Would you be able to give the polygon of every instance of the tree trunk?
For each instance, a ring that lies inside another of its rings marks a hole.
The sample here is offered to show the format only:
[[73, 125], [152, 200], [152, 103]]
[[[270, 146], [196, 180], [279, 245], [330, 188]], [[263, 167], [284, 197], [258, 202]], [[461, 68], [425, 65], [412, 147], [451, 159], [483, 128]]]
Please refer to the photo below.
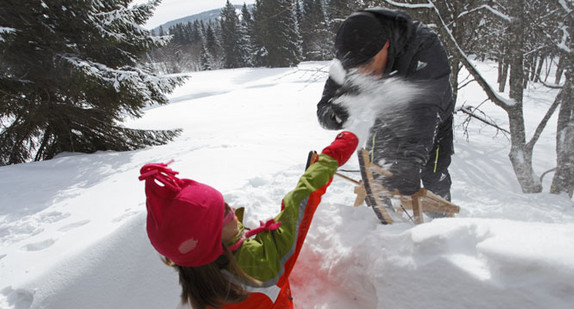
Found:
[[553, 194], [567, 193], [571, 199], [574, 191], [574, 96], [574, 88], [573, 73], [568, 71], [565, 75], [566, 79], [565, 83], [559, 94], [561, 104], [558, 121], [556, 140], [557, 166], [550, 190]]
[[536, 71], [534, 78], [534, 82], [540, 82], [541, 78], [542, 70], [544, 63], [545, 59], [547, 58], [547, 54], [543, 52], [542, 54], [541, 52], [539, 59]]
[[564, 65], [565, 67], [564, 60], [565, 56], [563, 56], [561, 55], [558, 63], [555, 78], [555, 84], [560, 84], [561, 78], [563, 74], [564, 70]]
[[502, 85], [503, 81], [505, 83], [506, 81], [505, 79], [503, 80], [503, 70], [505, 61], [504, 60], [504, 52], [501, 50], [500, 49], [497, 61], [498, 62], [497, 75], [497, 82], [499, 86], [499, 92], [503, 92], [504, 90]]
[[498, 74], [499, 74], [498, 78], [498, 82], [499, 86], [498, 88], [499, 92], [504, 93], [506, 86], [508, 75], [508, 71], [509, 67], [508, 62], [509, 62], [508, 55], [507, 56], [508, 49], [507, 44], [503, 44], [503, 48], [500, 52], [499, 60], [500, 59], [499, 63]]
[[507, 62], [506, 61], [503, 65], [503, 67], [501, 70], [501, 74], [499, 85], [499, 92], [504, 93], [508, 76], [509, 66]]
[[509, 157], [521, 188], [524, 193], [538, 193], [542, 191], [542, 187], [535, 175], [532, 166], [532, 147], [528, 147], [526, 143], [526, 136], [523, 111], [523, 85], [525, 77], [524, 70], [524, 28], [524, 0], [510, 1], [514, 7], [509, 11], [516, 13], [511, 20], [509, 29], [510, 73], [510, 98], [514, 100], [514, 105], [506, 107], [506, 110], [508, 114], [511, 134], [511, 148]]
[[462, 65], [454, 56], [451, 62], [451, 68], [452, 70], [450, 78], [451, 82], [453, 95], [453, 102], [457, 103], [459, 83], [458, 78]]

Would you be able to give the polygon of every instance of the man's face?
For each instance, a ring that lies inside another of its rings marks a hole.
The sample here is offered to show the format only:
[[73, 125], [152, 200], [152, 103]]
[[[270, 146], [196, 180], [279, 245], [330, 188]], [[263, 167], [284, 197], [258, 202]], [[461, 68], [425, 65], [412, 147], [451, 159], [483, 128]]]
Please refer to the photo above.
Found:
[[358, 67], [358, 72], [365, 75], [370, 75], [378, 77], [382, 77], [386, 67], [388, 55], [389, 41], [387, 41], [383, 47], [368, 63]]

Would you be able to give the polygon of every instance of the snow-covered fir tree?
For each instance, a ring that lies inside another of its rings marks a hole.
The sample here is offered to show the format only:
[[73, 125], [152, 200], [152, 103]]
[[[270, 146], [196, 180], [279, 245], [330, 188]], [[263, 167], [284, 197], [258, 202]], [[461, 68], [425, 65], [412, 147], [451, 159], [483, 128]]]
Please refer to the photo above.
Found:
[[213, 60], [204, 43], [201, 47], [200, 60], [200, 70], [205, 71], [214, 69], [212, 67]]
[[140, 116], [142, 108], [154, 104], [164, 104], [168, 102], [165, 94], [182, 82], [182, 78], [157, 76], [145, 68], [137, 65], [139, 58], [152, 48], [167, 43], [167, 37], [153, 37], [142, 27], [160, 1], [151, 1], [145, 4], [133, 6], [126, 0], [86, 1], [71, 0], [49, 1], [23, 0], [3, 0], [0, 5], [0, 21], [3, 33], [0, 43], [0, 100], [2, 104], [0, 111], [0, 164], [14, 164], [33, 159], [38, 160], [51, 158], [62, 152], [94, 152], [100, 150], [124, 151], [167, 142], [177, 135], [178, 131], [145, 131], [126, 128], [119, 123], [126, 116]]
[[302, 41], [302, 52], [304, 60], [327, 60], [333, 58], [333, 51], [332, 53], [334, 35], [329, 29], [323, 6], [323, 0], [302, 0], [303, 11], [300, 23], [300, 29]]
[[244, 4], [241, 11], [241, 17], [239, 27], [239, 39], [238, 43], [240, 58], [244, 66], [253, 66], [252, 57], [253, 50], [252, 41], [252, 26], [253, 22], [252, 19], [251, 14], [246, 4]]
[[221, 45], [223, 53], [223, 64], [224, 68], [236, 68], [244, 66], [239, 50], [239, 39], [240, 35], [239, 30], [239, 19], [235, 11], [235, 7], [228, 0], [220, 15], [221, 33]]
[[204, 35], [205, 37], [205, 46], [211, 62], [210, 65], [211, 69], [217, 69], [221, 68], [221, 61], [222, 55], [220, 43], [219, 39], [214, 28], [215, 24], [209, 23], [205, 29]]
[[298, 64], [301, 58], [301, 40], [298, 26], [295, 14], [295, 7], [292, 0], [260, 0], [256, 2], [253, 15], [256, 55], [259, 65], [271, 67], [286, 67]]
[[[327, 17], [330, 22], [331, 26], [331, 31], [335, 33], [339, 26], [345, 18], [355, 11], [364, 6], [360, 1], [352, 0], [327, 0], [325, 7]], [[377, 3], [376, 5], [382, 5]]]

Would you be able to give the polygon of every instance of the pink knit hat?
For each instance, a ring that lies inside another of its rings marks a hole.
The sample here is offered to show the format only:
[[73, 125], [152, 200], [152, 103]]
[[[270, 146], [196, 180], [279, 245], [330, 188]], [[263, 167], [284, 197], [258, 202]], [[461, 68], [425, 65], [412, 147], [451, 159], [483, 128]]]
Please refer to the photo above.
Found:
[[153, 247], [161, 254], [180, 266], [190, 266], [194, 267], [208, 264], [214, 261], [223, 253], [221, 239], [225, 203], [222, 194], [212, 187], [189, 179], [179, 179], [175, 175], [179, 173], [169, 169], [166, 164], [161, 163], [145, 164], [140, 171], [140, 180], [145, 180], [145, 189], [147, 200], [147, 233]]

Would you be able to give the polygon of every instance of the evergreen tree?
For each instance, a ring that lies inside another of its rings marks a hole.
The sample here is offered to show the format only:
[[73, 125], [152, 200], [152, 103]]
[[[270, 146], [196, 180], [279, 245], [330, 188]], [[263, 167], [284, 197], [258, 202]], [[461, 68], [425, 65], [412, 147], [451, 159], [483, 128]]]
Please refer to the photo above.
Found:
[[252, 25], [252, 17], [250, 12], [246, 4], [244, 3], [243, 7], [242, 5], [241, 16], [241, 23], [246, 25], [246, 26], [250, 28]]
[[296, 0], [294, 1], [295, 9], [295, 14], [297, 22], [300, 28], [302, 27], [303, 23], [303, 18], [302, 11], [300, 3], [300, 1]]
[[265, 40], [268, 35], [267, 33], [268, 31], [265, 13], [263, 0], [256, 0], [253, 10], [252, 14], [253, 18], [252, 33], [251, 44], [253, 49], [253, 53], [252, 60], [254, 66], [266, 66], [268, 52], [265, 46]]
[[242, 65], [243, 66], [253, 66], [252, 58], [253, 48], [251, 43], [252, 41], [252, 26], [253, 22], [248, 8], [246, 4], [244, 4], [241, 11], [241, 19], [239, 27], [239, 40], [238, 44], [239, 50], [238, 50]]
[[202, 44], [201, 52], [200, 57], [200, 68], [203, 72], [204, 71], [212, 70], [212, 65], [213, 61], [210, 55], [210, 54], [204, 44]]
[[191, 35], [190, 40], [192, 44], [202, 44], [203, 42], [203, 35], [201, 29], [201, 27], [199, 21], [195, 20], [193, 23], [191, 30]]
[[333, 56], [332, 49], [334, 36], [328, 29], [327, 22], [323, 7], [322, 0], [303, 0], [303, 12], [300, 25], [302, 41], [302, 52], [305, 60], [324, 60], [331, 59]]
[[299, 63], [301, 56], [301, 40], [298, 25], [296, 21], [295, 10], [292, 0], [262, 0], [256, 1], [254, 15], [254, 39], [256, 50], [255, 54], [258, 64], [272, 67], [284, 67], [296, 65]]
[[226, 68], [235, 68], [243, 66], [238, 44], [239, 40], [239, 19], [235, 12], [235, 8], [228, 0], [225, 7], [221, 12], [220, 17], [222, 46], [224, 63], [223, 66]]
[[211, 23], [209, 23], [205, 31], [205, 47], [209, 57], [208, 58], [210, 61], [210, 69], [216, 69], [220, 67], [218, 64], [220, 56], [220, 48], [219, 43], [214, 30]]
[[175, 137], [180, 131], [147, 131], [124, 128], [120, 123], [126, 116], [140, 117], [142, 108], [152, 104], [164, 104], [168, 102], [164, 94], [182, 82], [181, 78], [156, 76], [147, 69], [138, 66], [137, 61], [148, 51], [167, 42], [167, 38], [151, 37], [149, 32], [141, 27], [152, 14], [159, 0], [131, 7], [128, 0], [89, 1], [84, 0], [35, 1], [31, 0], [3, 0], [0, 4], [0, 29], [8, 29], [0, 40], [0, 165], [19, 163], [32, 159], [38, 160], [51, 158], [61, 152], [93, 152], [101, 150], [123, 151], [136, 149], [149, 145], [163, 144]]
[[[361, 1], [353, 0], [327, 0], [327, 14], [331, 20], [341, 19], [345, 19], [347, 17], [352, 13], [357, 10], [361, 7]], [[374, 2], [373, 6], [378, 5], [380, 6], [385, 4], [384, 1], [371, 1]]]

